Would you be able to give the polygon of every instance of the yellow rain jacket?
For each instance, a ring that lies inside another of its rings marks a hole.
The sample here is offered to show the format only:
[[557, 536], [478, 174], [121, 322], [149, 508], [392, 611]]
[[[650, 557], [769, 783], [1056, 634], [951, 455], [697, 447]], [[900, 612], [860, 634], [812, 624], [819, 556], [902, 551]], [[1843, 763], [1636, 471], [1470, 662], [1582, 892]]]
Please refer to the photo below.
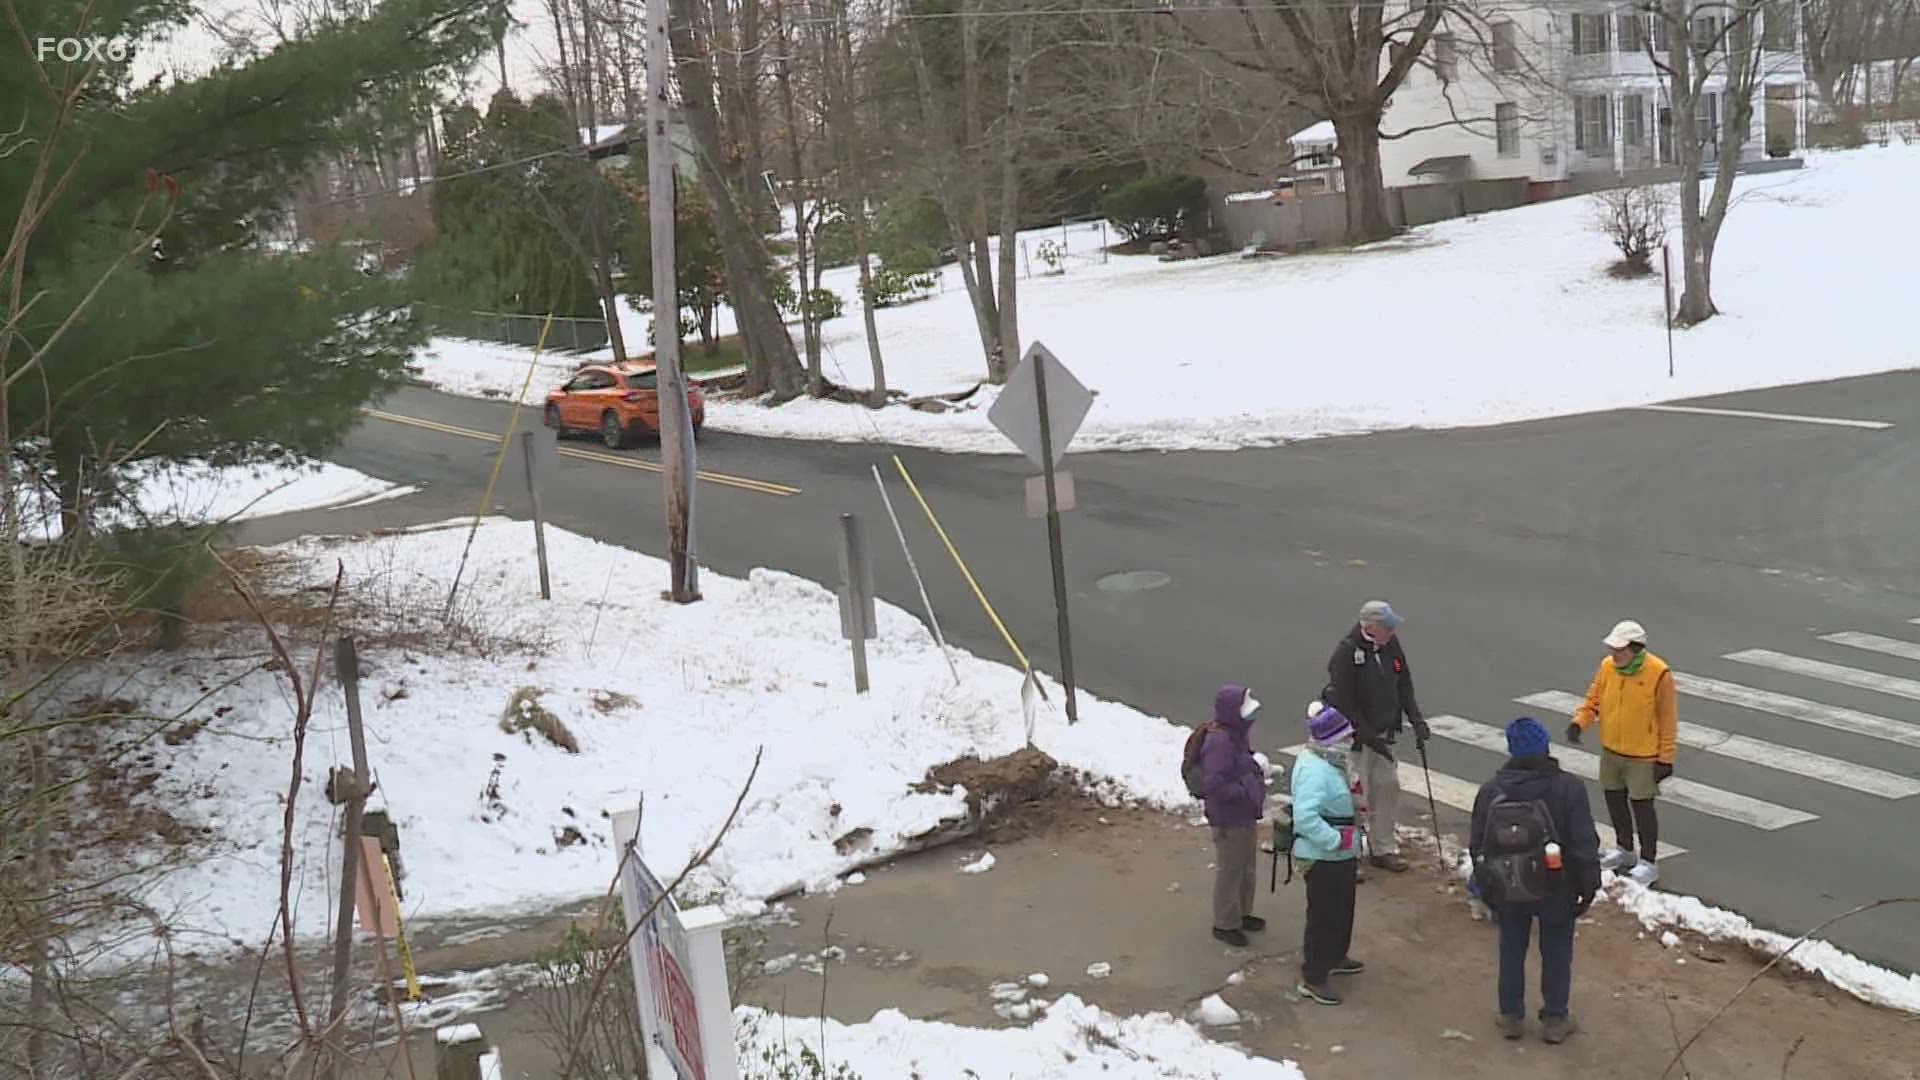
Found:
[[1671, 764], [1675, 761], [1677, 734], [1677, 704], [1674, 678], [1667, 664], [1650, 652], [1643, 652], [1632, 674], [1623, 673], [1610, 657], [1602, 660], [1582, 705], [1572, 720], [1584, 731], [1598, 721], [1601, 746], [1622, 756]]

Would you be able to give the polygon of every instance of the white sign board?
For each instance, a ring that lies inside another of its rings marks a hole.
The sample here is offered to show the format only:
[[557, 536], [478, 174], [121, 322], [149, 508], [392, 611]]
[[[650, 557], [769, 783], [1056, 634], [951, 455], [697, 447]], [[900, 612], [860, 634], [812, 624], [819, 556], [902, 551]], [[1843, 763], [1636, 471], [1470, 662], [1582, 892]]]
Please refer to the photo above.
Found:
[[659, 901], [628, 949], [640, 994], [643, 1030], [655, 1038], [680, 1080], [707, 1080], [708, 1075], [701, 1035], [699, 1014], [691, 982], [692, 960], [676, 904], [636, 851], [626, 861], [622, 877], [623, 903], [630, 921]]
[[1036, 371], [1044, 363], [1053, 464], [1057, 465], [1090, 410], [1094, 396], [1042, 343], [1034, 342], [987, 414], [991, 422], [1037, 465], [1045, 468], [1040, 430]]

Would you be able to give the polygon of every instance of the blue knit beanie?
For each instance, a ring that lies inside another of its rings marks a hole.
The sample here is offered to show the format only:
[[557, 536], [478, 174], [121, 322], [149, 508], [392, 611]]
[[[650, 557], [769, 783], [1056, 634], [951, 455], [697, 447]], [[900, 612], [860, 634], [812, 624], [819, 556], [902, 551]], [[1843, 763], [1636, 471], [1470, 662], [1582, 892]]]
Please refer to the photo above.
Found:
[[1542, 755], [1548, 753], [1550, 746], [1550, 737], [1545, 727], [1531, 717], [1520, 717], [1506, 727], [1507, 745], [1510, 755], [1517, 757]]

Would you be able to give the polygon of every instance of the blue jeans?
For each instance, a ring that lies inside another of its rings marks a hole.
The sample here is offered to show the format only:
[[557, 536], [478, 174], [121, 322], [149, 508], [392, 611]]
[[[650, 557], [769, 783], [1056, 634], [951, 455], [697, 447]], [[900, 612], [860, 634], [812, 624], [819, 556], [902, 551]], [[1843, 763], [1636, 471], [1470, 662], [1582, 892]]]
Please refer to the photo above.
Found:
[[1510, 1017], [1525, 1017], [1526, 965], [1533, 925], [1537, 918], [1540, 926], [1541, 990], [1544, 1001], [1539, 1016], [1543, 1018], [1568, 1015], [1575, 922], [1570, 899], [1555, 898], [1536, 905], [1505, 907], [1497, 910], [1500, 940], [1498, 992], [1500, 1014]]

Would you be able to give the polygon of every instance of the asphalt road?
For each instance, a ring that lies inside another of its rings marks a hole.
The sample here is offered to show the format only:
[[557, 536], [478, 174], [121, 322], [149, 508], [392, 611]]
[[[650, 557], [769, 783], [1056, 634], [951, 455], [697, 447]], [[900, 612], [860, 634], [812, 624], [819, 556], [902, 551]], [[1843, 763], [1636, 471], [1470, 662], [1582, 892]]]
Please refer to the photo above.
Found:
[[[1246, 681], [1270, 705], [1255, 743], [1268, 750], [1299, 742], [1298, 709], [1323, 684], [1326, 659], [1363, 600], [1385, 596], [1408, 620], [1402, 631], [1425, 711], [1462, 718], [1429, 746], [1434, 772], [1477, 785], [1502, 759], [1471, 740], [1528, 711], [1559, 732], [1565, 718], [1519, 697], [1584, 690], [1614, 621], [1634, 617], [1678, 671], [1720, 682], [1681, 699], [1681, 720], [1703, 727], [1680, 753], [1677, 776], [1710, 787], [1677, 806], [1668, 784], [1662, 839], [1687, 850], [1662, 865], [1662, 885], [1740, 908], [1762, 923], [1799, 930], [1863, 901], [1920, 890], [1920, 654], [1920, 371], [1698, 400], [1690, 405], [1891, 422], [1883, 429], [1636, 409], [1479, 429], [1399, 432], [1228, 454], [1073, 455], [1079, 505], [1064, 521], [1076, 674], [1083, 690], [1189, 723], [1205, 717], [1216, 685]], [[703, 565], [732, 576], [766, 565], [831, 583], [837, 575], [837, 514], [854, 511], [866, 520], [883, 597], [916, 613], [920, 604], [869, 471], [880, 464], [949, 639], [990, 659], [1012, 658], [891, 467], [890, 448], [745, 439], [712, 432], [700, 445], [700, 467], [728, 477], [699, 485], [696, 540]], [[332, 459], [385, 479], [427, 485], [420, 495], [358, 509], [255, 523], [250, 539], [472, 514], [490, 473], [497, 444], [466, 434], [504, 431], [509, 407], [408, 388], [379, 407], [412, 423], [370, 417]], [[1011, 632], [1041, 668], [1059, 671], [1044, 522], [1023, 515], [1023, 459], [899, 452]], [[660, 555], [665, 544], [660, 477], [643, 467], [611, 465], [596, 443], [568, 441], [549, 471], [542, 501], [552, 524]], [[1837, 943], [1906, 970], [1920, 969], [1920, 908], [1871, 911], [1831, 931]], [[528, 514], [516, 455], [491, 500], [515, 517]], [[1113, 591], [1101, 579], [1138, 570], [1166, 576], [1159, 588]], [[658, 459], [655, 448], [609, 455], [632, 463]], [[1878, 639], [1820, 640], [1849, 631]]]

